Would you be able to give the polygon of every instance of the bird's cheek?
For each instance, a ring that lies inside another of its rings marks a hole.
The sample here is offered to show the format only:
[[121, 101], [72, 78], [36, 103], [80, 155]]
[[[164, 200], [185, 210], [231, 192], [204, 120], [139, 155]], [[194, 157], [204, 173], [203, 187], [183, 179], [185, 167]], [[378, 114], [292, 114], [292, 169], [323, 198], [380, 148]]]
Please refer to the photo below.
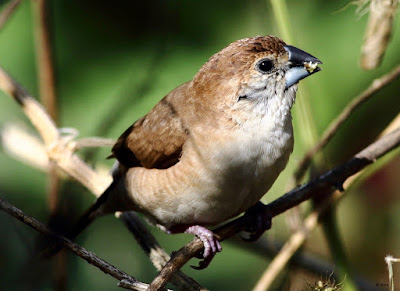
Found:
[[268, 76], [266, 75], [262, 75], [260, 76], [256, 76], [249, 80], [248, 84], [248, 88], [256, 91], [265, 89], [266, 85], [268, 82]]

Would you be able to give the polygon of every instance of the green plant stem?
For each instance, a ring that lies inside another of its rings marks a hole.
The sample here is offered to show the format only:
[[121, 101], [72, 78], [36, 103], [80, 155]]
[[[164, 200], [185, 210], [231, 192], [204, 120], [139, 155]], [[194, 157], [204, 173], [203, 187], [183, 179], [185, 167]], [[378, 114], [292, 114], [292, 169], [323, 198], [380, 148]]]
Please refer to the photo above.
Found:
[[337, 226], [335, 212], [336, 208], [334, 205], [330, 205], [328, 209], [326, 210], [322, 219], [322, 225], [323, 229], [330, 251], [335, 263], [336, 267], [338, 270], [337, 275], [340, 281], [335, 283], [343, 283], [342, 291], [356, 291], [357, 288], [352, 278], [352, 273], [345, 253], [345, 249]]
[[[298, 94], [296, 106], [297, 114], [295, 114], [296, 124], [301, 126], [301, 130], [299, 130], [300, 135], [302, 141], [306, 147], [306, 148], [310, 148], [317, 142], [318, 138], [317, 129], [315, 125], [316, 124], [313, 118], [308, 91], [306, 87], [302, 84]], [[289, 20], [290, 18], [286, 2], [285, 0], [270, 0], [270, 1], [279, 31], [282, 37], [286, 42], [291, 44], [295, 44]]]
[[[296, 113], [294, 116], [297, 126], [301, 125], [301, 130], [298, 131], [303, 144], [307, 148], [312, 148], [318, 141], [318, 133], [315, 120], [314, 120], [312, 112], [309, 93], [304, 83], [302, 84], [297, 98]], [[346, 290], [356, 290], [355, 286], [350, 277], [349, 266], [345, 254], [344, 248], [341, 242], [335, 219], [334, 211], [331, 206], [327, 213], [326, 218], [322, 220], [322, 225], [327, 239], [329, 243], [330, 250], [333, 257], [337, 260], [337, 264], [339, 276], [343, 276], [343, 274], [347, 274], [346, 281]], [[288, 43], [295, 44], [295, 42], [289, 21], [290, 17], [287, 4], [285, 0], [270, 0], [274, 15], [281, 35]], [[317, 173], [324, 168], [325, 161], [323, 153], [319, 152], [313, 157], [314, 169], [315, 169], [314, 173]], [[302, 181], [295, 181], [296, 185]], [[339, 279], [343, 280], [344, 276]]]

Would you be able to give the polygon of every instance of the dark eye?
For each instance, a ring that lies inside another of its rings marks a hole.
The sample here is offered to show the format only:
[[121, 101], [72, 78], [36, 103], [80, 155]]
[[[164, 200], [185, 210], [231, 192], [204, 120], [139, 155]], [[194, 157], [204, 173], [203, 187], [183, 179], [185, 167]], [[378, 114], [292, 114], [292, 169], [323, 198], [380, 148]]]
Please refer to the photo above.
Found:
[[265, 73], [266, 73], [272, 70], [274, 66], [272, 61], [267, 59], [263, 60], [261, 60], [261, 61], [257, 63], [257, 68], [260, 72]]

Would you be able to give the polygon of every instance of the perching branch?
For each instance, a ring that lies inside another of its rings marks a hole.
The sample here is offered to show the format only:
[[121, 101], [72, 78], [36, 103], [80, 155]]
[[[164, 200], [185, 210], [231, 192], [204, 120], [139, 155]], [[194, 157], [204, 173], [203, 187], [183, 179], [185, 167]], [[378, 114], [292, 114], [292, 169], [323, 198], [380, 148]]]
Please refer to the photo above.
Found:
[[[268, 290], [275, 279], [292, 259], [304, 243], [309, 235], [317, 226], [320, 217], [324, 215], [325, 210], [331, 205], [335, 204], [344, 196], [345, 192], [335, 191], [330, 198], [323, 201], [321, 205], [313, 210], [305, 219], [302, 227], [298, 229], [294, 232], [278, 254], [273, 259], [269, 264], [268, 268], [260, 278], [256, 286], [253, 290]], [[371, 175], [371, 171], [365, 169], [352, 176], [344, 182], [345, 189], [348, 189], [356, 184], [366, 176]], [[385, 129], [380, 136], [383, 136], [391, 132], [397, 128], [400, 128], [400, 113]], [[372, 290], [371, 286], [367, 287], [364, 281], [357, 280], [356, 282], [358, 287], [362, 290]], [[387, 156], [384, 159], [380, 159], [378, 166], [374, 165], [374, 171], [383, 166], [390, 160]], [[396, 153], [391, 152], [391, 156]]]
[[[37, 130], [43, 141], [49, 160], [51, 160], [61, 169], [79, 182], [92, 192], [96, 196], [101, 195], [111, 182], [111, 177], [98, 174], [74, 153], [76, 149], [85, 144], [93, 145], [91, 141], [86, 140], [82, 143], [76, 142], [72, 140], [75, 135], [73, 131], [68, 132], [62, 129], [58, 129], [53, 121], [39, 103], [32, 97], [13, 79], [0, 67], [0, 89], [14, 98], [16, 102], [20, 105], [25, 113]], [[141, 247], [145, 246], [144, 251], [149, 254], [153, 264], [160, 270], [161, 266], [165, 265], [169, 258], [169, 256], [161, 247], [158, 243], [147, 245], [148, 241], [143, 235], [142, 231], [138, 231], [133, 227], [129, 227], [134, 236], [142, 239]], [[195, 281], [181, 272], [177, 272], [171, 281], [179, 288], [187, 290], [207, 290]], [[131, 221], [129, 216], [122, 216], [121, 218], [125, 224], [130, 225], [139, 224], [136, 229], [147, 229], [138, 219]], [[102, 145], [107, 144], [104, 140], [101, 140]], [[147, 236], [152, 236], [148, 231]], [[155, 238], [151, 237], [153, 241], [156, 242]], [[69, 135], [62, 135], [66, 132]]]
[[[66, 238], [58, 235], [54, 233], [47, 229], [47, 227], [35, 219], [29, 216], [23, 212], [19, 209], [15, 207], [2, 198], [0, 198], [0, 209], [6, 212], [10, 215], [16, 218], [41, 233], [51, 238], [56, 239], [62, 243], [64, 247], [65, 247], [91, 264], [95, 266], [105, 273], [115, 278], [120, 281], [124, 281], [124, 288], [129, 285], [128, 289], [142, 291], [147, 290], [148, 285], [139, 281], [125, 272], [121, 271], [105, 261], [98, 257], [93, 253], [87, 250]], [[129, 283], [128, 285], [125, 283]]]
[[[276, 216], [301, 203], [317, 195], [321, 192], [325, 192], [324, 189], [329, 189], [336, 188], [343, 191], [342, 185], [347, 178], [355, 174], [376, 160], [396, 147], [400, 145], [400, 129], [398, 129], [387, 135], [386, 135], [370, 145], [346, 162], [319, 176], [307, 183], [291, 191], [267, 205], [272, 216]], [[172, 274], [178, 270], [190, 259], [201, 252], [203, 245], [201, 241], [196, 238], [176, 252], [169, 262], [166, 264], [160, 273], [153, 281], [150, 285], [149, 290], [158, 290], [164, 287]], [[248, 217], [243, 216], [218, 228], [214, 232], [224, 240], [246, 229]]]
[[325, 200], [322, 204], [306, 217], [303, 223], [302, 227], [295, 231], [286, 242], [277, 255], [273, 259], [270, 263], [268, 267], [261, 276], [256, 285], [253, 289], [253, 291], [267, 290], [271, 285], [276, 277], [280, 274], [289, 261], [295, 254], [304, 243], [309, 235], [311, 230], [315, 229], [318, 225], [319, 219], [323, 214], [327, 208], [328, 208], [338, 199], [336, 195]]
[[[365, 102], [377, 92], [398, 78], [400, 74], [400, 66], [397, 66], [390, 72], [381, 77], [374, 80], [369, 87], [356, 97], [353, 100], [349, 105], [345, 107], [341, 114], [334, 120], [330, 124], [320, 140], [315, 146], [308, 151], [300, 161], [291, 183], [292, 187], [298, 184], [301, 180], [310, 164], [311, 160], [318, 152], [322, 150], [338, 131], [347, 119]], [[293, 255], [303, 244], [307, 237], [309, 232], [313, 230], [317, 225], [318, 218], [323, 214], [325, 207], [319, 207], [312, 212], [305, 220], [301, 228], [293, 233], [291, 237], [285, 245], [284, 249], [271, 261], [270, 265], [258, 282], [254, 290], [265, 290], [282, 270]], [[382, 133], [385, 134], [396, 128], [400, 128], [400, 123], [395, 121], [400, 121], [400, 118], [395, 118], [391, 125]]]

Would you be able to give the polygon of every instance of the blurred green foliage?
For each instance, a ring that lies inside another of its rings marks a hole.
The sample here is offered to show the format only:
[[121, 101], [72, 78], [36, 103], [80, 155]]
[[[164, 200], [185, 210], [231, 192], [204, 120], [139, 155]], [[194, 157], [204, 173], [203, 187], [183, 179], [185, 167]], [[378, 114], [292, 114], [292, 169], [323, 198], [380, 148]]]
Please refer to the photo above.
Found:
[[[71, 0], [52, 2], [52, 21], [50, 26], [53, 38], [58, 100], [60, 109], [60, 126], [78, 128], [81, 137], [96, 136], [116, 138], [132, 123], [151, 109], [154, 104], [175, 87], [189, 80], [209, 57], [233, 41], [249, 36], [271, 34], [279, 36], [269, 3], [261, 0], [201, 1], [83, 1]], [[288, 4], [291, 24], [295, 35], [296, 45], [323, 60], [323, 71], [304, 81], [310, 97], [314, 120], [320, 133], [351, 99], [375, 79], [400, 63], [400, 21], [395, 21], [394, 34], [381, 67], [373, 72], [363, 72], [358, 65], [367, 16], [356, 16], [354, 5], [342, 11], [347, 1], [299, 1], [289, 0]], [[399, 187], [400, 159], [396, 158], [393, 162], [342, 201], [338, 210], [340, 226], [353, 268], [372, 282], [386, 282], [385, 254], [400, 256]], [[0, 290], [51, 290], [51, 265], [30, 262], [37, 237], [35, 232], [0, 211]], [[400, 83], [397, 79], [354, 114], [328, 146], [325, 151], [330, 166], [338, 164], [371, 142], [400, 111]], [[106, 260], [144, 282], [150, 282], [156, 272], [129, 233], [119, 221], [110, 216], [98, 220], [78, 239], [79, 243]], [[34, 96], [38, 97], [31, 1], [23, 1], [0, 33], [0, 64]], [[217, 256], [209, 268], [201, 272], [185, 267], [184, 271], [211, 290], [249, 290], [268, 265], [269, 258], [262, 258], [224, 242], [224, 252]], [[0, 194], [27, 213], [45, 222], [48, 217], [46, 194], [46, 175], [10, 158], [4, 151], [0, 151]], [[75, 256], [70, 256], [68, 262], [68, 290], [117, 290], [116, 281]], [[68, 181], [62, 185], [63, 211], [73, 212], [76, 218], [94, 198], [80, 186]], [[285, 192], [285, 186], [293, 168], [306, 150], [298, 132], [302, 130], [302, 124], [295, 124], [296, 146], [288, 167], [264, 200], [270, 201]], [[0, 92], [0, 125], [10, 122], [30, 125], [17, 104], [7, 96]], [[156, 236], [169, 252], [176, 250], [192, 238], [188, 235], [168, 236], [154, 229]], [[289, 236], [283, 216], [275, 219], [268, 237], [284, 240]], [[330, 259], [323, 238], [318, 231], [307, 244], [308, 249]], [[110, 149], [101, 149], [88, 161], [93, 164], [101, 163], [111, 168], [112, 161], [105, 161]], [[290, 280], [304, 286], [304, 277], [292, 275]]]

